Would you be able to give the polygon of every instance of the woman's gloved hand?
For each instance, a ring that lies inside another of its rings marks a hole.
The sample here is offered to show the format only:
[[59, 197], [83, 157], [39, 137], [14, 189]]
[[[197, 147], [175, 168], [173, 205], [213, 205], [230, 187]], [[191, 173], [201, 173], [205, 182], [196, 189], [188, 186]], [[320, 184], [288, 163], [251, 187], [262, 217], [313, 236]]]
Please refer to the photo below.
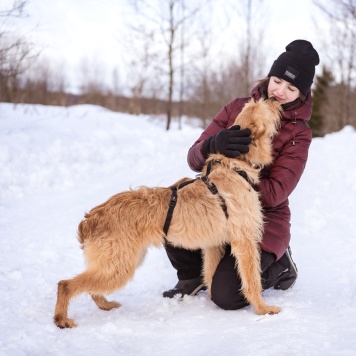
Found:
[[213, 136], [205, 140], [203, 146], [202, 151], [205, 157], [212, 153], [219, 153], [224, 155], [230, 158], [234, 158], [238, 157], [242, 154], [249, 152], [249, 145], [252, 141], [251, 134], [251, 130], [248, 128], [241, 130], [239, 125], [234, 125], [228, 129], [224, 129]]

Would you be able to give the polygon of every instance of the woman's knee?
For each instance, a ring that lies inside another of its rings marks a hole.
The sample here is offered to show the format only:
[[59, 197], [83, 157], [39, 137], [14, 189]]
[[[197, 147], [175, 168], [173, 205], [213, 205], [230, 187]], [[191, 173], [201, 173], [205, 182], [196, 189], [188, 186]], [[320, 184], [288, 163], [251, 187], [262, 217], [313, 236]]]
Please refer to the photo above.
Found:
[[232, 285], [228, 283], [224, 283], [224, 279], [218, 279], [214, 278], [211, 288], [211, 298], [214, 303], [219, 307], [225, 310], [235, 310], [243, 308], [249, 304], [244, 297], [240, 289], [241, 288], [238, 284], [234, 283]]
[[234, 310], [242, 308], [248, 305], [241, 291], [241, 280], [236, 269], [236, 260], [231, 254], [230, 246], [227, 246], [225, 255], [221, 260], [214, 274], [211, 287], [211, 298], [214, 303], [221, 308], [227, 310]]

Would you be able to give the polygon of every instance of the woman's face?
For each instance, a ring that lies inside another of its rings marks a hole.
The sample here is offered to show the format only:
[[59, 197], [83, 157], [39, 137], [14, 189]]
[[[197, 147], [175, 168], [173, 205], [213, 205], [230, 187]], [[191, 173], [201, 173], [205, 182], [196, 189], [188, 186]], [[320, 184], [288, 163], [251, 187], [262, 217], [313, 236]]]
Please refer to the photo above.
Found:
[[275, 97], [277, 101], [281, 103], [281, 104], [285, 104], [293, 101], [299, 97], [300, 93], [299, 89], [298, 89], [294, 86], [288, 82], [284, 80], [274, 76], [271, 76], [270, 79], [267, 91], [268, 91], [268, 97]]

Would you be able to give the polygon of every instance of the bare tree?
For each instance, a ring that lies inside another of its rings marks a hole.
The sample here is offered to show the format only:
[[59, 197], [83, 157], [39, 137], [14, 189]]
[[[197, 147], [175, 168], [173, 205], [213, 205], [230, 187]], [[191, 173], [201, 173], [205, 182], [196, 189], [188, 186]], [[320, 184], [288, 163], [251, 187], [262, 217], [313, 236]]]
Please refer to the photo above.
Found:
[[23, 16], [23, 11], [27, 1], [15, 0], [7, 10], [0, 11], [0, 18], [4, 20], [0, 29], [0, 101], [16, 101], [20, 84], [19, 77], [34, 61], [37, 57], [39, 53], [35, 53], [32, 46], [22, 37], [17, 36], [7, 28], [6, 23], [10, 18]]
[[[203, 127], [207, 127], [207, 122], [211, 115], [210, 106], [212, 102], [212, 87], [210, 82], [212, 73], [211, 62], [211, 51], [213, 40], [212, 33], [209, 27], [202, 23], [201, 31], [198, 37], [199, 48], [198, 57], [200, 57], [200, 61], [196, 61], [196, 65], [193, 67], [194, 73], [192, 77], [194, 82], [192, 82], [190, 86], [194, 89], [191, 93], [191, 100], [196, 105], [198, 110], [195, 111], [195, 115], [201, 118]], [[219, 88], [214, 87], [214, 91]]]
[[[221, 21], [214, 28], [206, 27], [204, 23], [199, 24], [202, 32], [199, 36], [198, 55], [200, 59], [196, 61], [198, 64], [193, 75], [192, 89], [190, 99], [200, 108], [194, 112], [202, 119], [202, 126], [205, 127], [209, 119], [213, 117], [223, 105], [239, 96], [248, 96], [255, 81], [261, 78], [261, 74], [264, 70], [263, 41], [264, 20], [265, 12], [261, 6], [262, 0], [244, 0], [236, 7], [236, 2], [226, 3], [227, 11], [225, 21]], [[217, 27], [220, 33], [229, 30], [227, 35], [233, 37], [233, 41], [224, 42], [216, 57], [213, 50], [218, 38]], [[231, 43], [237, 43], [236, 47], [231, 46]], [[226, 27], [218, 27], [223, 23]], [[236, 33], [234, 28], [239, 29]], [[212, 21], [205, 21], [209, 24]], [[231, 16], [237, 14], [239, 16]]]
[[50, 97], [51, 85], [51, 80], [53, 73], [51, 69], [49, 61], [44, 59], [39, 61], [32, 67], [27, 76], [26, 81], [24, 94], [26, 102], [35, 103], [40, 103], [46, 105], [50, 105], [51, 103]]
[[97, 105], [105, 106], [105, 96], [107, 89], [104, 84], [105, 80], [105, 76], [104, 65], [103, 65], [94, 59], [90, 60], [86, 59], [83, 59], [80, 66], [81, 74], [81, 83], [80, 87], [82, 99], [81, 100], [86, 103]]
[[63, 106], [67, 105], [67, 97], [65, 89], [67, 84], [64, 67], [63, 63], [59, 69], [53, 65], [53, 62], [46, 58], [40, 58], [22, 75], [20, 75], [21, 86], [20, 95], [20, 101], [28, 103], [39, 103], [45, 105], [61, 105]]
[[108, 95], [107, 102], [108, 108], [114, 111], [119, 111], [120, 109], [120, 100], [119, 96], [122, 94], [121, 90], [119, 74], [117, 67], [112, 72], [112, 91], [110, 91]]
[[24, 9], [28, 2], [28, 0], [13, 0], [11, 5], [6, 9], [4, 10], [0, 10], [0, 17], [2, 18], [11, 17], [15, 17], [22, 16], [24, 12]]
[[129, 113], [138, 115], [142, 113], [142, 102], [144, 96], [148, 96], [150, 91], [155, 91], [155, 88], [159, 82], [157, 72], [157, 68], [158, 56], [156, 50], [157, 35], [155, 29], [147, 29], [143, 24], [139, 23], [134, 26], [130, 26], [130, 32], [126, 37], [127, 42], [126, 43], [127, 53], [131, 53], [134, 54], [125, 59], [128, 74], [127, 81], [129, 88], [131, 99]]
[[214, 4], [211, 3], [201, 18], [201, 20], [198, 24], [199, 29], [196, 34], [197, 43], [195, 55], [189, 66], [190, 70], [189, 77], [189, 100], [192, 106], [190, 113], [202, 120], [201, 127], [206, 127], [211, 118], [216, 114], [223, 104], [229, 101], [236, 96], [236, 92], [241, 92], [241, 87], [242, 79], [240, 76], [240, 68], [236, 62], [236, 58], [230, 59], [225, 51], [225, 45], [221, 49], [219, 38], [225, 31], [226, 21], [220, 21], [214, 26], [214, 20], [219, 20], [214, 13]]
[[266, 17], [266, 10], [263, 6], [264, 0], [243, 0], [241, 6], [237, 7], [241, 19], [243, 24], [242, 26], [245, 30], [240, 37], [238, 46], [239, 50], [239, 66], [241, 71], [242, 89], [241, 95], [250, 95], [251, 86], [261, 75], [265, 64], [263, 58], [263, 47], [264, 35], [266, 27], [265, 21]]
[[[179, 53], [183, 52], [188, 44], [181, 36], [186, 31], [180, 31], [183, 26], [188, 27], [188, 23], [200, 9], [201, 3], [197, 1], [187, 4], [182, 2], [182, 0], [158, 0], [156, 1], [138, 1], [130, 3], [137, 9], [135, 20], [138, 24], [133, 27], [141, 27], [140, 34], [148, 39], [154, 37], [155, 43], [150, 47], [151, 53], [151, 58], [156, 62], [150, 67], [155, 69], [159, 68], [166, 77], [166, 85], [167, 91], [165, 97], [167, 102], [166, 111], [167, 122], [166, 129], [170, 130], [171, 121], [173, 114], [173, 106], [174, 96], [183, 98], [183, 93], [184, 87], [182, 81], [184, 81], [184, 55], [179, 57]], [[180, 72], [180, 88], [176, 87], [179, 83], [177, 73]], [[151, 52], [154, 48], [155, 52]], [[178, 59], [180, 57], [180, 64]]]
[[353, 86], [356, 76], [356, 0], [330, 0], [326, 1], [314, 0], [315, 5], [319, 8], [326, 18], [329, 25], [329, 32], [327, 38], [321, 39], [326, 43], [324, 47], [329, 49], [328, 54], [330, 58], [329, 68], [333, 69], [333, 73], [339, 83], [337, 92], [335, 93], [338, 100], [337, 104], [341, 110], [340, 115], [340, 123], [338, 129], [348, 124], [352, 124], [352, 110], [353, 102], [352, 97], [354, 89]]
[[32, 52], [32, 47], [21, 39], [16, 40], [9, 36], [2, 35], [0, 39], [0, 100], [5, 101], [15, 101], [19, 86], [19, 77], [29, 66], [34, 58], [31, 56]]
[[[179, 127], [180, 130], [182, 124], [181, 122], [184, 110], [184, 103], [185, 81], [185, 54], [186, 40], [185, 31], [186, 31], [185, 27], [185, 23], [183, 22], [181, 27], [180, 30], [180, 66], [179, 77], [180, 81], [179, 90], [179, 111], [178, 115]], [[185, 1], [181, 0], [181, 9], [183, 15], [185, 12]]]

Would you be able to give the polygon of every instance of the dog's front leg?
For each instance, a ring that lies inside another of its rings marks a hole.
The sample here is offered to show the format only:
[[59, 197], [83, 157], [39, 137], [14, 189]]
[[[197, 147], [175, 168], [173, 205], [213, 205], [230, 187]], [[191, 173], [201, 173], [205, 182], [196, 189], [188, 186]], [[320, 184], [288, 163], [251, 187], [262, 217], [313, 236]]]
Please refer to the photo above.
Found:
[[206, 285], [208, 289], [208, 294], [210, 298], [211, 296], [211, 287], [213, 276], [220, 261], [223, 255], [224, 251], [224, 246], [217, 246], [213, 247], [207, 248], [203, 250], [203, 256], [204, 260], [203, 271], [204, 282]]
[[266, 304], [262, 297], [262, 290], [260, 270], [260, 258], [257, 244], [253, 239], [249, 239], [247, 235], [242, 239], [238, 239], [231, 242], [231, 252], [238, 262], [238, 272], [241, 278], [242, 286], [242, 291], [246, 299], [248, 300], [255, 310], [257, 314], [261, 315], [268, 314], [279, 314], [280, 308], [276, 306], [270, 306]]

